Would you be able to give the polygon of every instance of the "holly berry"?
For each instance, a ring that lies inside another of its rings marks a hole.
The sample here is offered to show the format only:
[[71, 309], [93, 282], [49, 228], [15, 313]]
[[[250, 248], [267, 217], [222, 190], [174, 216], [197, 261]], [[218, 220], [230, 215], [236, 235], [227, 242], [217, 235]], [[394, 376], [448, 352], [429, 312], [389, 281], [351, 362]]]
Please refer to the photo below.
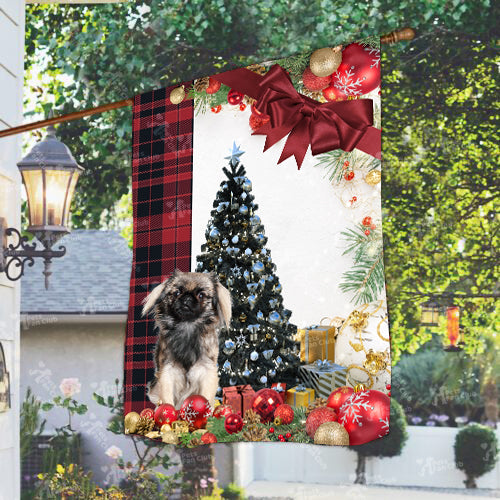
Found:
[[272, 433], [274, 433], [275, 430], [272, 426], [270, 429], [269, 427], [269, 432]]
[[284, 438], [285, 437], [281, 434], [279, 434], [278, 437], [279, 440], [283, 440]]
[[347, 159], [345, 162], [344, 160], [344, 166], [347, 167], [351, 164], [350, 163]]
[[244, 111], [246, 109], [246, 105], [245, 103], [241, 103], [239, 107], [240, 111]]
[[362, 221], [363, 226], [371, 226], [372, 224], [372, 218], [370, 216], [366, 216]]
[[352, 197], [352, 202], [356, 202], [357, 201], [357, 197], [355, 196]]
[[286, 439], [290, 439], [292, 437], [291, 432], [290, 434], [289, 432], [285, 434]]
[[214, 113], [219, 113], [221, 111], [222, 107], [221, 105], [217, 105], [217, 106], [211, 108], [211, 111]]
[[354, 178], [355, 174], [354, 175], [354, 171], [351, 170], [351, 171], [345, 173], [344, 176], [345, 180], [350, 181]]
[[388, 397], [391, 397], [391, 393], [390, 390], [387, 394]]
[[391, 390], [391, 384], [387, 384], [386, 387], [387, 390]]
[[210, 77], [209, 80], [209, 84], [206, 90], [206, 93], [209, 94], [214, 94], [219, 90], [221, 86], [221, 82], [212, 77]]
[[371, 235], [370, 234], [370, 229], [369, 231], [368, 229], [364, 231], [364, 234], [367, 236]]

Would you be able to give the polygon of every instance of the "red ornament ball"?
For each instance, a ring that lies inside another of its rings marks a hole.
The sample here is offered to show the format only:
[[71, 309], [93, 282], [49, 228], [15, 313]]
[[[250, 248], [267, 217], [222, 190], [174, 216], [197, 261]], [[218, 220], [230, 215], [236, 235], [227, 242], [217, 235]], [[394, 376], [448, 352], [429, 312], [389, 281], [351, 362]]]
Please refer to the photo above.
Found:
[[155, 411], [151, 408], [146, 408], [142, 410], [140, 414], [140, 417], [145, 417], [149, 419], [154, 419]]
[[367, 216], [363, 218], [362, 222], [363, 226], [371, 226], [372, 224], [372, 218], [369, 216]]
[[339, 410], [338, 422], [342, 424], [348, 432], [350, 445], [360, 445], [384, 436], [389, 433], [390, 404], [390, 400], [388, 396], [380, 391], [374, 390], [367, 390], [354, 393], [349, 397]]
[[351, 170], [351, 171], [346, 172], [344, 175], [345, 180], [350, 181], [355, 177], [354, 171]]
[[222, 107], [220, 104], [216, 106], [211, 108], [211, 111], [216, 114], [220, 112], [222, 108]]
[[313, 410], [307, 417], [305, 426], [306, 428], [306, 432], [311, 439], [314, 439], [314, 435], [316, 431], [320, 425], [326, 422], [333, 422], [337, 421], [337, 416], [336, 412], [332, 409], [327, 407], [320, 407]]
[[345, 402], [354, 392], [352, 388], [346, 386], [342, 386], [334, 390], [330, 395], [327, 401], [327, 407], [331, 408], [338, 413], [339, 409]]
[[217, 418], [218, 419], [224, 418], [230, 414], [233, 413], [231, 406], [222, 404], [216, 407], [213, 412], [213, 417]]
[[306, 88], [311, 91], [319, 91], [324, 89], [329, 86], [331, 79], [331, 75], [324, 77], [319, 77], [313, 74], [310, 68], [311, 67], [307, 67], [303, 73], [302, 78], [303, 83]]
[[347, 99], [347, 95], [343, 92], [334, 86], [330, 85], [322, 91], [323, 95], [327, 101], [338, 101], [345, 100]]
[[163, 424], [170, 424], [178, 418], [178, 412], [173, 405], [169, 404], [162, 404], [155, 409], [154, 415], [154, 419], [156, 424], [160, 429]]
[[270, 118], [268, 115], [264, 115], [258, 116], [254, 114], [252, 114], [249, 119], [249, 124], [252, 130], [255, 131], [257, 130], [266, 123], [270, 122]]
[[269, 430], [270, 433], [274, 433], [274, 431], [275, 431], [273, 427], [270, 427]]
[[239, 107], [240, 111], [244, 111], [246, 108], [247, 107], [246, 104], [242, 103], [241, 103]]
[[188, 422], [190, 429], [200, 429], [205, 427], [207, 422], [208, 417], [212, 415], [212, 409], [208, 401], [204, 396], [198, 395], [188, 396], [182, 404], [179, 413], [179, 418], [187, 422]]
[[275, 390], [265, 388], [257, 391], [252, 401], [251, 408], [260, 416], [262, 424], [272, 421], [274, 418], [274, 412], [283, 402], [281, 395]]
[[274, 418], [280, 418], [283, 425], [287, 425], [291, 424], [294, 418], [294, 411], [292, 407], [290, 405], [286, 404], [281, 404], [281, 405], [277, 407], [274, 413]]
[[202, 443], [207, 444], [216, 443], [218, 442], [217, 438], [214, 434], [210, 432], [205, 432], [201, 437], [201, 439]]
[[387, 390], [391, 390], [391, 384], [387, 384], [386, 387]]
[[232, 413], [225, 418], [224, 426], [226, 431], [229, 434], [233, 434], [241, 431], [244, 423], [242, 417], [236, 413]]
[[219, 90], [221, 86], [221, 82], [212, 77], [210, 77], [209, 80], [209, 84], [206, 90], [206, 93], [209, 94], [214, 94]]
[[227, 99], [228, 103], [232, 105], [236, 105], [240, 104], [243, 100], [244, 96], [245, 95], [233, 89], [232, 89], [228, 92], [228, 95]]
[[342, 62], [332, 77], [331, 85], [345, 95], [350, 96], [362, 95], [368, 93], [376, 88], [380, 85], [380, 51], [374, 48], [356, 43], [352, 43], [345, 48], [342, 53]]

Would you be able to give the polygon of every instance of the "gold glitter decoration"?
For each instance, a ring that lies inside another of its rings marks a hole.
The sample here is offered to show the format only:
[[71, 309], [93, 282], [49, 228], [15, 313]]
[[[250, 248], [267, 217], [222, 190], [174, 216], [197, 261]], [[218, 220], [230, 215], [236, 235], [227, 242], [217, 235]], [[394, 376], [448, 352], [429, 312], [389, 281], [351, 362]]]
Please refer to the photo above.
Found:
[[249, 96], [245, 95], [244, 99], [244, 103], [250, 106], [251, 106], [257, 102], [257, 100], [256, 99]]
[[162, 439], [163, 443], [176, 445], [179, 441], [178, 435], [173, 431], [167, 431], [169, 432], [162, 433]]
[[376, 352], [370, 349], [366, 355], [366, 358], [363, 365], [366, 370], [373, 375], [375, 375], [379, 372], [385, 370], [387, 366], [386, 357], [385, 353], [381, 352]]
[[241, 314], [240, 314], [239, 318], [238, 318], [240, 322], [246, 322], [247, 318], [247, 316], [243, 313]]
[[125, 417], [124, 422], [125, 430], [125, 434], [132, 434], [136, 432], [137, 424], [140, 418], [139, 414], [135, 412], [129, 412]]
[[258, 64], [253, 64], [249, 66], [247, 66], [247, 68], [248, 70], [253, 71], [253, 72], [258, 74], [263, 75], [267, 73], [267, 69], [265, 66]]
[[365, 391], [366, 389], [365, 385], [363, 384], [356, 384], [353, 389], [355, 393]]
[[349, 434], [343, 426], [337, 422], [325, 422], [318, 427], [314, 436], [314, 443], [324, 445], [349, 446]]
[[155, 424], [155, 420], [145, 417], [140, 417], [138, 421], [136, 426], [135, 433], [141, 435], [145, 435], [149, 432], [153, 430]]
[[374, 186], [380, 182], [381, 180], [381, 172], [378, 170], [372, 170], [366, 175], [364, 181], [368, 184], [372, 186]]
[[282, 419], [280, 417], [276, 417], [273, 422], [275, 426], [279, 426], [282, 425]]
[[182, 86], [176, 88], [171, 91], [170, 96], [170, 100], [172, 104], [177, 105], [181, 103], [184, 99], [186, 95], [183, 84]]
[[160, 431], [162, 433], [168, 432], [172, 430], [172, 426], [171, 428], [170, 424], [166, 423], [161, 426]]
[[172, 423], [172, 429], [177, 435], [187, 433], [189, 432], [189, 426], [188, 422], [184, 421], [177, 420], [173, 422]]
[[209, 85], [209, 77], [204, 77], [196, 80], [194, 84], [194, 88], [197, 92], [201, 92], [206, 91]]
[[325, 48], [314, 51], [311, 56], [309, 65], [312, 73], [316, 76], [321, 77], [325, 77], [330, 75], [336, 71], [342, 61], [341, 45], [334, 48]]
[[161, 437], [161, 435], [159, 431], [151, 431], [146, 434], [145, 433], [145, 437], [152, 439], [157, 439]]
[[355, 310], [351, 314], [349, 318], [349, 323], [354, 329], [354, 330], [358, 332], [362, 330], [366, 327], [368, 323], [369, 313], [359, 311]]

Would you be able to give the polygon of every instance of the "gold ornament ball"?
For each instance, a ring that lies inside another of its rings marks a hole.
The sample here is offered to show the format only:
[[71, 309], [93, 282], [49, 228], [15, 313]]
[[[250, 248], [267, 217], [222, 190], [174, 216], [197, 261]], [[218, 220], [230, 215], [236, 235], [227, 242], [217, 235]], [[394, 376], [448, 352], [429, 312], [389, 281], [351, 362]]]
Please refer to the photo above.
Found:
[[318, 427], [314, 436], [314, 443], [324, 445], [349, 446], [349, 435], [345, 428], [341, 424], [337, 422], [325, 422]]
[[184, 99], [186, 94], [183, 85], [172, 90], [170, 94], [170, 100], [172, 104], [177, 105], [181, 103]]
[[365, 177], [365, 182], [370, 185], [373, 186], [377, 184], [381, 181], [381, 172], [378, 170], [371, 170]]
[[176, 433], [172, 431], [167, 431], [169, 432], [162, 433], [162, 440], [164, 443], [176, 445], [179, 441], [179, 439]]
[[160, 433], [164, 434], [162, 433], [168, 432], [172, 430], [172, 427], [168, 424], [163, 424], [160, 429]]
[[125, 430], [125, 434], [132, 434], [136, 432], [136, 430], [137, 424], [140, 418], [139, 414], [135, 412], [129, 412], [125, 417], [124, 422]]
[[312, 73], [318, 77], [325, 77], [334, 73], [337, 69], [342, 61], [342, 54], [340, 48], [336, 47], [337, 48], [324, 48], [314, 51], [311, 56], [309, 65]]

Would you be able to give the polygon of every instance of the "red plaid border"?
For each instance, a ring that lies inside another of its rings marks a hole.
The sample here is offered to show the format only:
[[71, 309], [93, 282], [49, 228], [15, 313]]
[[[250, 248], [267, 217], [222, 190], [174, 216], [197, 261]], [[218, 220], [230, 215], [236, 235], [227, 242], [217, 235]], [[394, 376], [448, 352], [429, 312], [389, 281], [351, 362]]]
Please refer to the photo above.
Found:
[[171, 104], [168, 97], [173, 87], [151, 91], [135, 97], [133, 109], [133, 135], [132, 178], [133, 200], [133, 264], [131, 278], [127, 329], [125, 345], [124, 382], [124, 412], [139, 411], [148, 406], [154, 406], [147, 400], [146, 385], [154, 373], [153, 350], [157, 340], [152, 319], [141, 317], [142, 303], [148, 292], [172, 273], [175, 268], [185, 271], [190, 271], [191, 238], [192, 175], [193, 137], [193, 100], [186, 100], [179, 105]]

